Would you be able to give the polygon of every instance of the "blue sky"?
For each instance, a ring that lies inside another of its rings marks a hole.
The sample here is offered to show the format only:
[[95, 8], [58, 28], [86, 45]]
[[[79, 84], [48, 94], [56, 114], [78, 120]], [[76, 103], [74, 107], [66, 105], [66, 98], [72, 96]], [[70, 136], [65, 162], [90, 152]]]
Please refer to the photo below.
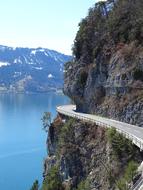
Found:
[[79, 21], [87, 15], [88, 8], [94, 5], [97, 0], [0, 0], [0, 44], [2, 45], [26, 47], [43, 47], [51, 49], [54, 49], [67, 54], [71, 54], [71, 46], [75, 37], [76, 33], [78, 29], [78, 25]]

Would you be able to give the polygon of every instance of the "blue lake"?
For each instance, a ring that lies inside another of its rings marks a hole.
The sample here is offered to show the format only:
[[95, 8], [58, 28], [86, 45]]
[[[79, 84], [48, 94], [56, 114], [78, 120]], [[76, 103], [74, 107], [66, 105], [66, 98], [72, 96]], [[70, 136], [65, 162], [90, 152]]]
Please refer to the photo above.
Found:
[[37, 178], [41, 183], [42, 179], [43, 165], [43, 161], [47, 154], [46, 149], [46, 141], [47, 135], [42, 129], [42, 124], [41, 119], [44, 111], [49, 111], [52, 113], [52, 117], [56, 116], [56, 105], [67, 104], [69, 101], [69, 99], [63, 95], [56, 94], [52, 92], [47, 94], [1, 94], [0, 97], [0, 190], [29, 190], [33, 182]]

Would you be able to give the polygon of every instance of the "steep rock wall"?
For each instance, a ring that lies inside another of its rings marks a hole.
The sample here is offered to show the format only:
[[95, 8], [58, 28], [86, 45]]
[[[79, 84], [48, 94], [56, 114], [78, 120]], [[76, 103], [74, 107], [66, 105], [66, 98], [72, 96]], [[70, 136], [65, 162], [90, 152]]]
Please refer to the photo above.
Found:
[[[122, 177], [129, 161], [133, 159], [134, 160], [139, 163], [141, 162], [141, 156], [137, 147], [128, 145], [128, 141], [124, 142], [126, 144], [121, 148], [121, 152], [117, 155], [108, 137], [107, 133], [107, 129], [97, 126], [94, 124], [83, 122], [82, 121], [63, 117], [62, 115], [57, 117], [51, 126], [49, 131], [48, 140], [48, 144], [49, 156], [46, 158], [44, 166], [44, 179], [49, 174], [50, 170], [54, 165], [58, 166], [60, 175], [64, 186], [64, 190], [69, 189], [73, 190], [77, 188], [78, 184], [82, 181], [88, 181], [89, 183], [88, 190], [101, 190], [116, 189], [117, 185], [117, 181]], [[51, 136], [50, 131], [54, 131]]]
[[64, 93], [70, 97], [74, 101], [77, 106], [77, 109], [84, 112], [97, 114], [129, 123], [135, 124], [143, 127], [143, 45], [142, 47], [143, 42], [141, 34], [142, 32], [141, 26], [143, 22], [143, 18], [140, 7], [143, 6], [143, 2], [137, 0], [135, 4], [133, 0], [125, 0], [109, 1], [105, 2], [100, 2], [95, 5], [95, 7], [91, 8], [87, 17], [81, 21], [74, 43], [73, 50], [74, 60], [66, 64], [65, 67]]

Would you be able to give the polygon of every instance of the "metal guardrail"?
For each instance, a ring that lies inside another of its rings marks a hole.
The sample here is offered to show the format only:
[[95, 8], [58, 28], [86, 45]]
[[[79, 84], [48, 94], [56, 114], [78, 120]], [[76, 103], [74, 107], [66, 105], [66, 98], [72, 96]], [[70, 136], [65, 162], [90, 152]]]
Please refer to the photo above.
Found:
[[135, 183], [131, 189], [132, 190], [139, 190], [143, 184], [143, 177], [141, 176], [139, 180]]
[[86, 116], [80, 115], [79, 114], [75, 112], [76, 113], [67, 112], [69, 111], [64, 111], [64, 110], [59, 108], [58, 106], [56, 110], [58, 110], [56, 111], [62, 114], [66, 115], [70, 117], [76, 118], [81, 120], [94, 123], [100, 126], [108, 128], [113, 128], [114, 126], [118, 132], [122, 134], [128, 139], [132, 141], [134, 145], [135, 144], [138, 148], [139, 146], [140, 150], [143, 150], [143, 140], [121, 129], [116, 128], [117, 127], [113, 125], [110, 125], [104, 122], [99, 121], [95, 119], [90, 118]]

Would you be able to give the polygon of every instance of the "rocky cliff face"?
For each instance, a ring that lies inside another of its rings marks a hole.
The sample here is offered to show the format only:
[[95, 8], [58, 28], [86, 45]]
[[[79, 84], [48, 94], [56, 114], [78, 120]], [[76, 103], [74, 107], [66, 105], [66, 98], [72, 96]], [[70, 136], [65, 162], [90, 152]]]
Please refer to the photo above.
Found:
[[[123, 176], [128, 162], [133, 159], [139, 163], [141, 160], [141, 156], [138, 149], [129, 143], [129, 141], [121, 137], [117, 138], [114, 144], [118, 144], [116, 148], [112, 144], [108, 135], [108, 132], [105, 128], [99, 127], [93, 124], [82, 122], [81, 121], [68, 118], [63, 117], [65, 116], [59, 115], [55, 120], [51, 126], [49, 130], [48, 141], [48, 150], [49, 156], [46, 158], [44, 166], [44, 178], [46, 179], [50, 172], [52, 167], [58, 166], [58, 170], [60, 175], [64, 190], [69, 190], [78, 189], [80, 183], [86, 183], [87, 187], [84, 186], [82, 190], [85, 188], [85, 190], [101, 190], [116, 189], [118, 180]], [[123, 142], [123, 146], [119, 143], [122, 141]]]
[[[73, 62], [66, 64], [66, 68], [64, 90], [65, 94], [69, 96], [74, 101], [77, 106], [77, 109], [88, 113], [93, 113], [116, 119], [125, 122], [143, 126], [143, 51], [142, 42], [137, 39], [137, 35], [136, 28], [132, 32], [133, 26], [138, 28], [138, 36], [140, 32], [140, 23], [138, 23], [138, 18], [142, 23], [142, 15], [137, 16], [137, 11], [140, 11], [139, 8], [141, 2], [137, 1], [135, 7], [132, 0], [127, 0], [123, 1], [121, 0], [115, 2], [107, 1], [107, 3], [100, 3], [90, 10], [88, 15], [80, 24], [79, 30], [76, 37], [73, 51], [75, 58]], [[134, 12], [136, 20], [136, 27], [130, 17], [133, 17], [133, 12]], [[112, 7], [105, 15], [104, 10], [109, 7]], [[132, 29], [128, 32], [128, 27]], [[129, 35], [135, 36], [133, 38]], [[125, 20], [128, 19], [128, 22]]]

